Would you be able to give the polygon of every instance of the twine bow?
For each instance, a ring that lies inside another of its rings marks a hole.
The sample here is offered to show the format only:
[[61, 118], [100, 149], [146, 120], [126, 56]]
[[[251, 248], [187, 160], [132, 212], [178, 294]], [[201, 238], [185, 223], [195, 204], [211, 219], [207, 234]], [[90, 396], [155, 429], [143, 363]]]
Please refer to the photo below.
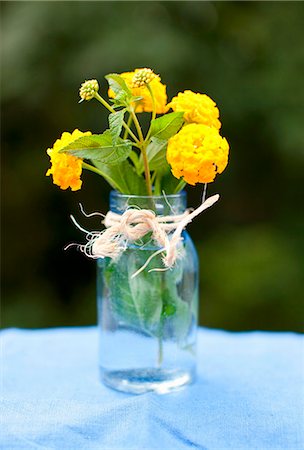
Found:
[[[150, 262], [152, 258], [159, 254], [163, 254], [162, 259], [164, 265], [164, 269], [153, 269], [156, 270], [167, 270], [173, 266], [178, 256], [178, 245], [183, 239], [181, 235], [185, 227], [198, 215], [218, 201], [220, 195], [216, 194], [206, 200], [196, 209], [192, 211], [188, 209], [182, 215], [160, 216], [156, 215], [153, 211], [146, 209], [137, 209], [131, 208], [127, 210], [121, 215], [109, 211], [104, 218], [103, 223], [107, 229], [96, 232], [86, 232], [87, 243], [79, 246], [80, 250], [89, 257], [95, 259], [109, 257], [116, 260], [126, 248], [129, 242], [134, 242], [138, 241], [151, 231], [151, 239], [161, 248], [150, 256], [142, 267], [131, 276], [134, 277], [144, 270]], [[79, 226], [72, 216], [74, 222], [82, 231], [86, 231]]]

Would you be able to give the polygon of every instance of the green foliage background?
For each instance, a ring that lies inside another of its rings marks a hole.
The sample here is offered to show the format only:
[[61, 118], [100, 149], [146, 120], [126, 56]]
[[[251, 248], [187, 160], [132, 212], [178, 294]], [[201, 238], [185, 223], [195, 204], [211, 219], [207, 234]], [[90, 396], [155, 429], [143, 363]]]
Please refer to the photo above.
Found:
[[[95, 264], [75, 251], [63, 252], [65, 243], [82, 240], [82, 236], [69, 221], [71, 212], [88, 228], [99, 227], [98, 221], [84, 219], [79, 212], [78, 202], [82, 202], [88, 211], [107, 211], [109, 186], [97, 176], [84, 174], [84, 188], [76, 193], [61, 191], [44, 175], [49, 165], [45, 150], [66, 130], [71, 132], [75, 128], [100, 132], [107, 126], [107, 115], [95, 101], [78, 104], [78, 87], [84, 79], [97, 78], [106, 94], [105, 73], [131, 70], [137, 67], [152, 67], [167, 85], [169, 98], [185, 89], [208, 93], [219, 105], [223, 125], [222, 132], [232, 147], [229, 167], [209, 188], [209, 194], [220, 192], [222, 200], [213, 210], [198, 218], [189, 228], [200, 254], [201, 270], [201, 298], [200, 321], [202, 325], [237, 330], [258, 329], [299, 331], [303, 327], [302, 288], [303, 262], [303, 171], [304, 151], [303, 112], [304, 96], [303, 84], [304, 4], [300, 2], [30, 2], [1, 2], [2, 30], [2, 234], [3, 326], [36, 327], [91, 324], [95, 322]], [[201, 193], [199, 188], [189, 188], [189, 205], [198, 205]]]

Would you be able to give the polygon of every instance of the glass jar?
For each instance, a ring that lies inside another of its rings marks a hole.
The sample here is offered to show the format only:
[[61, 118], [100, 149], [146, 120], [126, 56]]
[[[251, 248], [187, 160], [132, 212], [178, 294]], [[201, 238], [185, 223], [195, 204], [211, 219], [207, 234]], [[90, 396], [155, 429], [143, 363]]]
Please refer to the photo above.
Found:
[[[129, 243], [117, 261], [107, 258], [97, 260], [97, 287], [98, 317], [100, 337], [100, 372], [103, 383], [117, 390], [138, 394], [150, 391], [164, 393], [190, 383], [194, 380], [196, 364], [196, 343], [198, 308], [198, 260], [196, 250], [188, 233], [184, 231], [178, 249], [179, 256], [172, 268], [164, 271], [151, 271], [151, 269], [164, 269], [161, 254], [156, 255], [142, 272], [132, 278], [132, 276], [159, 248], [148, 234], [139, 242]], [[130, 207], [154, 210], [157, 215], [180, 215], [186, 210], [186, 195], [184, 191], [176, 195], [158, 196], [153, 197], [124, 195], [112, 190], [110, 197], [110, 211], [121, 214]]]

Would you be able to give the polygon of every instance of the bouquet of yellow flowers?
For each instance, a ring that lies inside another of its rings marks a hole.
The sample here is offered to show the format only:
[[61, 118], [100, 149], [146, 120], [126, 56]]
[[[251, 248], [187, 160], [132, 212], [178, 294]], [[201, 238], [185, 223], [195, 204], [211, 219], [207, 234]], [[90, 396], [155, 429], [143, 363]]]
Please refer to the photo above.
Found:
[[[185, 229], [188, 222], [219, 199], [217, 194], [205, 200], [206, 186], [227, 167], [229, 146], [226, 139], [220, 136], [219, 111], [214, 101], [206, 95], [186, 90], [167, 103], [166, 87], [151, 69], [144, 68], [120, 74], [111, 73], [105, 77], [109, 84], [108, 101], [100, 95], [98, 80], [85, 81], [80, 88], [81, 101], [98, 100], [109, 112], [109, 128], [100, 134], [75, 130], [71, 133], [65, 132], [47, 152], [51, 160], [51, 168], [46, 172], [61, 189], [79, 190], [82, 184], [81, 175], [84, 168], [105, 178], [113, 189], [110, 198], [111, 209], [104, 218], [105, 231], [87, 232], [72, 218], [76, 226], [86, 233], [86, 243], [77, 247], [88, 256], [97, 259], [97, 290], [101, 338], [100, 343], [100, 367], [102, 380], [108, 385], [124, 391], [138, 393], [150, 390], [160, 391], [169, 390], [190, 382], [194, 378], [198, 295], [198, 265], [194, 245]], [[205, 187], [202, 204], [193, 211], [186, 208], [184, 188], [187, 183], [193, 185], [203, 182]], [[143, 113], [151, 113], [150, 121], [143, 128], [138, 116]], [[158, 347], [157, 358], [152, 357]]]
[[[220, 135], [219, 111], [214, 101], [205, 94], [195, 93], [189, 90], [179, 94], [167, 103], [166, 87], [151, 69], [144, 68], [120, 74], [110, 74], [105, 77], [109, 83], [108, 100], [100, 97], [98, 80], [85, 81], [81, 86], [80, 91], [81, 101], [95, 99], [101, 103], [109, 112], [109, 128], [101, 134], [93, 134], [89, 131], [83, 132], [76, 129], [72, 133], [64, 132], [51, 148], [47, 150], [52, 166], [46, 173], [53, 176], [53, 182], [62, 189], [70, 188], [74, 191], [80, 189], [82, 184], [81, 177], [83, 168], [103, 176], [114, 189], [124, 194], [145, 195], [175, 194], [182, 190], [186, 184], [209, 183], [213, 181], [218, 173], [222, 173], [227, 165], [229, 146], [227, 140]], [[137, 116], [144, 112], [152, 113], [148, 128], [145, 134]]]

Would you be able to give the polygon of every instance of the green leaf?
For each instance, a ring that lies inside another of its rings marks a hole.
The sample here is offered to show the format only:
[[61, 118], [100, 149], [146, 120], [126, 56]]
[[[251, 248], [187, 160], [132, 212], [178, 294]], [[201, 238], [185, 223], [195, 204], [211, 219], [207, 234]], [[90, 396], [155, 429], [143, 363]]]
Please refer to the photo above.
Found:
[[110, 185], [114, 189], [122, 193], [128, 193], [128, 186], [124, 178], [124, 171], [125, 167], [124, 163], [128, 163], [125, 161], [119, 164], [113, 165], [106, 165], [96, 160], [92, 160], [92, 162], [96, 168], [100, 171], [101, 174], [104, 178]]
[[134, 96], [131, 98], [132, 102], [138, 102], [144, 99], [143, 98], [142, 96]]
[[[167, 164], [166, 160], [166, 156], [167, 140], [160, 139], [155, 137], [153, 137], [147, 148], [147, 155], [149, 163], [150, 170], [152, 171], [156, 170], [160, 168], [165, 164]], [[142, 154], [141, 153], [139, 160], [139, 165], [138, 170], [141, 174], [144, 170], [144, 166]]]
[[109, 165], [103, 164], [99, 161], [93, 159], [93, 163], [98, 169], [102, 175], [110, 185], [111, 187], [124, 194], [135, 195], [145, 195], [146, 191], [145, 182], [142, 176], [137, 174], [135, 168], [130, 164], [128, 160], [125, 160], [115, 165]]
[[182, 280], [183, 272], [186, 266], [186, 261], [181, 258], [175, 265], [172, 269], [165, 272], [165, 278], [163, 294], [163, 307], [162, 316], [169, 318], [172, 329], [172, 334], [177, 341], [182, 342], [187, 337], [191, 323], [192, 312], [190, 308], [193, 292], [187, 292], [190, 298], [186, 299], [181, 298], [178, 291], [178, 285]]
[[154, 171], [162, 168], [168, 164], [166, 159], [167, 141], [162, 139], [159, 139], [155, 137], [153, 137], [150, 143], [147, 148], [147, 154], [149, 162], [150, 170]]
[[124, 119], [125, 109], [120, 110], [114, 113], [110, 113], [108, 118], [109, 122], [110, 130], [113, 142], [115, 142], [116, 144], [117, 139], [120, 135], [122, 128]]
[[140, 175], [141, 173], [138, 168], [139, 166], [139, 157], [137, 153], [133, 150], [130, 153], [129, 158], [133, 164], [137, 173]]
[[[156, 272], [143, 271], [134, 278], [132, 276], [147, 260], [152, 255], [154, 251], [141, 249], [135, 250], [129, 250], [129, 256], [127, 265], [129, 273], [129, 284], [132, 297], [139, 317], [142, 325], [146, 331], [153, 335], [159, 335], [160, 321], [163, 306], [162, 303], [162, 287], [160, 274]], [[160, 258], [155, 258], [151, 262], [149, 269], [158, 267], [162, 264]]]
[[109, 100], [112, 102], [113, 106], [113, 108], [124, 107], [128, 107], [130, 103], [130, 97], [126, 92], [122, 91], [119, 91], [121, 92], [117, 94], [116, 93], [115, 98]]
[[167, 114], [155, 119], [151, 123], [151, 136], [154, 136], [160, 139], [168, 139], [178, 132], [184, 122], [183, 118], [184, 112], [173, 112], [168, 114]]
[[116, 95], [121, 93], [122, 91], [126, 93], [129, 99], [130, 98], [132, 97], [132, 93], [130, 89], [128, 87], [125, 81], [120, 75], [115, 73], [112, 73], [105, 76], [109, 84], [109, 87], [113, 90]]
[[118, 137], [114, 143], [110, 130], [106, 130], [104, 133], [99, 135], [83, 136], [77, 139], [59, 151], [61, 152], [65, 152], [81, 158], [95, 160], [107, 164], [117, 164], [127, 159], [132, 149], [132, 141], [124, 140]]
[[173, 268], [164, 272], [149, 272], [150, 269], [163, 267], [161, 256], [159, 255], [152, 259], [148, 267], [135, 277], [131, 277], [147, 260], [158, 248], [153, 246], [139, 248], [133, 245], [125, 250], [117, 261], [105, 262], [104, 277], [107, 287], [111, 309], [116, 319], [122, 324], [139, 330], [143, 333], [163, 339], [173, 339], [182, 345], [187, 344], [187, 338], [191, 324], [193, 312], [191, 307], [192, 301], [195, 305], [196, 291], [187, 290], [187, 299], [182, 298], [179, 293], [179, 287], [181, 283], [187, 283], [184, 270], [188, 263], [187, 259], [178, 261]]
[[132, 276], [139, 266], [143, 265], [147, 258], [152, 254], [154, 250], [141, 249], [137, 248], [128, 248], [123, 252], [118, 261], [112, 261], [106, 262], [104, 269], [104, 277], [109, 295], [109, 302], [113, 313], [116, 319], [121, 323], [139, 330], [150, 335], [154, 336], [159, 334], [159, 328], [162, 311], [161, 288], [159, 274], [145, 272], [132, 279]]

